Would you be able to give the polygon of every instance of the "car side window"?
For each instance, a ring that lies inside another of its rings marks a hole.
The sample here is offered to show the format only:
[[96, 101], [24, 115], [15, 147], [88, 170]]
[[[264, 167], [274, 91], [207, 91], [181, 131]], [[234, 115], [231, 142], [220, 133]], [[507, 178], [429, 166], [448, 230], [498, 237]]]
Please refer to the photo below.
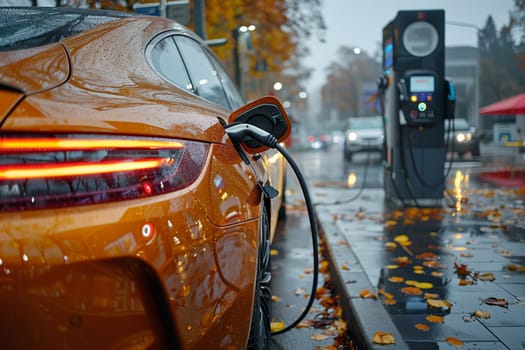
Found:
[[185, 64], [188, 70], [194, 89], [195, 93], [203, 98], [219, 105], [226, 109], [231, 109], [224, 90], [218, 73], [199, 43], [187, 37], [181, 36], [176, 36], [175, 40], [179, 48]]
[[168, 36], [157, 42], [153, 47], [149, 55], [150, 61], [153, 67], [157, 72], [160, 75], [171, 83], [184, 90], [191, 93], [195, 93], [194, 89], [185, 66], [172, 36]]
[[215, 58], [211, 55], [209, 55], [210, 60], [211, 60], [216, 68], [229, 101], [232, 108], [236, 109], [242, 106], [246, 103], [244, 98], [240, 93], [238, 89], [231, 79], [229, 75], [220, 62]]

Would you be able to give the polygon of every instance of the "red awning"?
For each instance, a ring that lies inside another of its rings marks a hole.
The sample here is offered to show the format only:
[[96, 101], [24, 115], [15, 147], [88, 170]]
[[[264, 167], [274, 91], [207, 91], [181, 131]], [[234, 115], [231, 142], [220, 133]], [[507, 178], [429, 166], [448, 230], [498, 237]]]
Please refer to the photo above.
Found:
[[497, 102], [491, 104], [484, 107], [480, 109], [480, 114], [484, 115], [488, 115], [513, 114], [525, 114], [525, 93], [522, 93]]

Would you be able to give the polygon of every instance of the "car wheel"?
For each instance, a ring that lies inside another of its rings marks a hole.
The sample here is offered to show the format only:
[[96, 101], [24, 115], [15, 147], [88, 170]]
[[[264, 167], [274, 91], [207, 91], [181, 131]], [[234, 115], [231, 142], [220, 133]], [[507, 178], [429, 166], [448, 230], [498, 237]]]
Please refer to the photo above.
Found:
[[258, 260], [257, 267], [256, 286], [254, 296], [254, 301], [248, 346], [249, 350], [265, 350], [270, 349], [271, 331], [272, 303], [272, 295], [270, 287], [271, 279], [270, 246], [269, 236], [270, 232], [269, 218], [263, 205], [263, 210], [261, 214], [260, 235], [260, 243], [258, 251]]

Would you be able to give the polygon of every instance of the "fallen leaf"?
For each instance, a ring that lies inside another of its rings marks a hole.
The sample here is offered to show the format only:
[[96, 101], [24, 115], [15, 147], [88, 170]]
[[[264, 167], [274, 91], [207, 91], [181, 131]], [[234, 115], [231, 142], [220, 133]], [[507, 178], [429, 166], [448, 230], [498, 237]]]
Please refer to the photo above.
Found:
[[454, 266], [456, 274], [461, 277], [465, 277], [470, 276], [471, 272], [466, 264], [457, 264], [454, 260]]
[[431, 276], [436, 277], [441, 277], [443, 276], [443, 272], [439, 271], [432, 271], [431, 274]]
[[401, 267], [407, 266], [408, 265], [412, 263], [412, 260], [406, 256], [402, 256], [394, 259], [394, 262]]
[[490, 298], [483, 299], [482, 302], [488, 305], [499, 306], [501, 307], [508, 308], [508, 301], [505, 299], [501, 298], [489, 297]]
[[429, 330], [429, 326], [425, 324], [423, 324], [419, 323], [415, 325], [415, 328], [422, 331], [427, 331]]
[[458, 284], [461, 286], [473, 285], [474, 283], [474, 281], [473, 280], [469, 280], [465, 279], [461, 278], [463, 279], [460, 279]]
[[313, 272], [313, 268], [306, 268], [303, 270], [305, 274], [309, 274]]
[[377, 295], [374, 293], [369, 292], [369, 291], [370, 290], [366, 289], [362, 291], [361, 290], [360, 294], [359, 294], [361, 298], [377, 299]]
[[429, 315], [425, 318], [430, 322], [435, 323], [443, 323], [444, 321], [444, 317], [435, 315]]
[[428, 282], [419, 282], [414, 286], [421, 289], [430, 289], [434, 287], [432, 283]]
[[282, 321], [272, 321], [271, 324], [271, 330], [272, 332], [276, 332], [284, 329], [285, 327], [285, 325], [284, 320]]
[[401, 289], [401, 292], [408, 295], [419, 295], [423, 294], [421, 290], [422, 289], [420, 289], [416, 287], [405, 287]]
[[385, 268], [391, 270], [399, 268], [399, 267], [398, 265], [394, 265], [390, 264], [392, 265], [386, 265]]
[[410, 239], [407, 235], [403, 234], [402, 234], [395, 236], [393, 240], [398, 243], [401, 244], [401, 242], [409, 242], [410, 240]]
[[271, 249], [270, 251], [270, 255], [272, 256], [276, 256], [280, 253], [279, 252], [277, 249]]
[[295, 291], [295, 295], [301, 295], [305, 293], [307, 291], [303, 288], [297, 288]]
[[425, 299], [435, 299], [439, 298], [439, 295], [435, 293], [425, 293], [424, 296]]
[[456, 338], [452, 337], [448, 336], [450, 337], [446, 337], [446, 340], [448, 344], [461, 347], [462, 346], [465, 344], [460, 340]]
[[419, 281], [411, 280], [407, 280], [406, 279], [405, 284], [411, 286], [415, 286], [418, 282]]
[[389, 299], [385, 298], [384, 300], [383, 298], [383, 304], [388, 305], [393, 305], [397, 304], [397, 301], [394, 299]]
[[315, 341], [322, 341], [328, 339], [329, 337], [328, 335], [317, 333], [310, 335], [310, 339], [314, 340]]
[[329, 264], [327, 260], [322, 260], [319, 267], [319, 272], [323, 274], [328, 272]]
[[387, 251], [391, 251], [395, 250], [396, 247], [397, 249], [397, 244], [394, 242], [386, 242], [385, 245], [385, 247]]
[[450, 310], [452, 306], [452, 304], [447, 301], [438, 299], [427, 299], [426, 301], [428, 306], [431, 308], [435, 308], [440, 309], [445, 308]]
[[486, 311], [480, 310], [478, 310], [474, 312], [473, 315], [474, 316], [478, 318], [490, 319], [490, 313]]
[[272, 300], [273, 302], [277, 302], [281, 301], [281, 298], [275, 295], [272, 295]]
[[348, 265], [342, 264], [341, 266], [342, 270], [348, 271], [351, 270], [350, 267], [346, 266]]
[[396, 276], [392, 276], [388, 278], [389, 281], [393, 283], [400, 283], [404, 281], [404, 278], [402, 277]]
[[499, 251], [499, 254], [504, 257], [512, 257], [513, 255], [511, 251], [507, 250], [503, 250]]
[[482, 281], [494, 281], [495, 279], [495, 275], [493, 273], [489, 272], [487, 272], [483, 273], [477, 274], [477, 278], [481, 280]]
[[435, 260], [439, 259], [439, 256], [432, 252], [426, 252], [417, 255], [416, 258], [426, 260]]
[[373, 339], [373, 343], [382, 345], [395, 344], [395, 339], [391, 333], [377, 331], [374, 335]]

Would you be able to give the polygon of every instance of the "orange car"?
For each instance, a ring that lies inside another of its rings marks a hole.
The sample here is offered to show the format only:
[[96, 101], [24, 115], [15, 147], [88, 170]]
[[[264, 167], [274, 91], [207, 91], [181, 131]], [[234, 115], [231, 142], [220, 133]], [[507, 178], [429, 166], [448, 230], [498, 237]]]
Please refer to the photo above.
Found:
[[270, 295], [269, 246], [281, 198], [268, 195], [270, 185], [281, 191], [283, 170], [279, 158], [270, 159], [262, 147], [262, 157], [251, 155], [230, 138], [223, 127], [259, 107], [272, 106], [289, 126], [283, 107], [272, 97], [246, 104], [223, 68], [199, 38], [180, 25], [163, 18], [93, 10], [57, 8], [0, 8], [0, 221], [0, 339], [2, 349], [220, 349], [269, 348]]

